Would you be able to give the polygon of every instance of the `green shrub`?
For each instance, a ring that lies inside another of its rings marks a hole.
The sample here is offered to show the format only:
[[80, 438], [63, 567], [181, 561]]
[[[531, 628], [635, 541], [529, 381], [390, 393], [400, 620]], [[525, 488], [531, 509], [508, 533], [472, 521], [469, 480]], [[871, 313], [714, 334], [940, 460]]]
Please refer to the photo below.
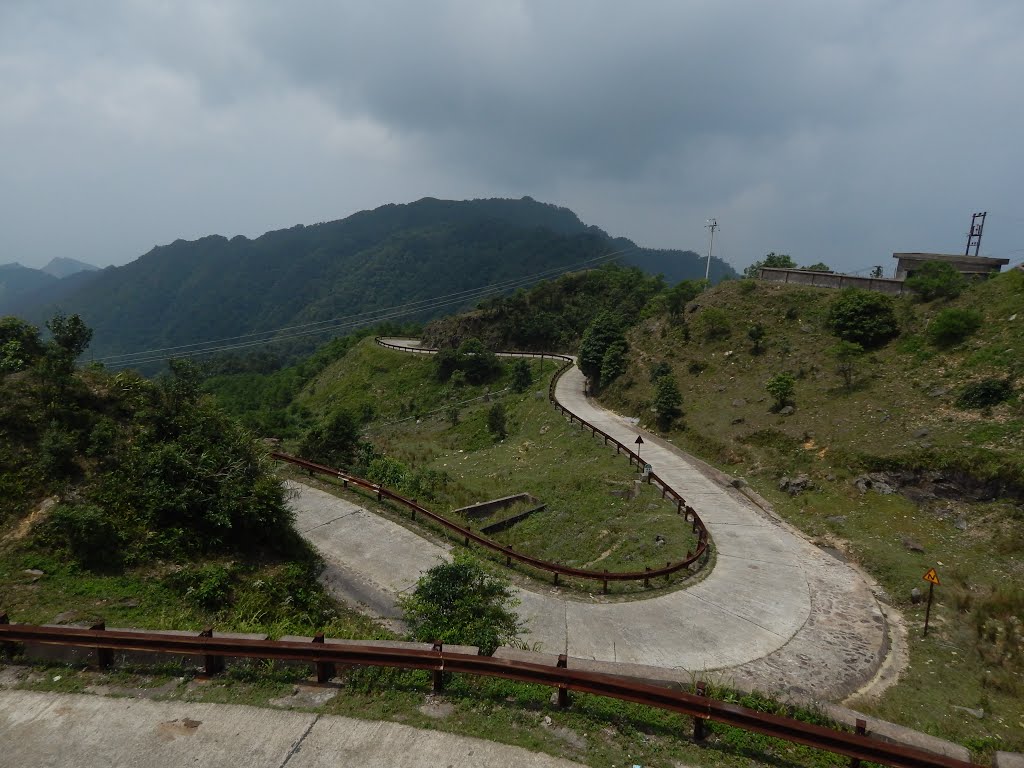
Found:
[[208, 564], [204, 565], [185, 567], [171, 574], [164, 580], [167, 585], [198, 607], [208, 610], [219, 610], [229, 604], [231, 597], [233, 578], [232, 572], [225, 566], [218, 564]]
[[40, 526], [35, 535], [39, 542], [55, 550], [67, 552], [77, 563], [90, 570], [117, 570], [123, 563], [124, 537], [118, 525], [98, 506], [87, 504], [59, 504], [51, 512], [48, 518]]
[[931, 261], [923, 264], [909, 277], [905, 281], [905, 286], [915, 292], [922, 301], [931, 301], [939, 298], [950, 299], [955, 298], [961, 294], [966, 287], [966, 280], [950, 263]]
[[370, 462], [366, 477], [373, 482], [392, 489], [398, 489], [403, 485], [407, 475], [407, 468], [402, 462], [390, 457], [382, 456], [374, 459]]
[[475, 559], [464, 553], [456, 553], [452, 562], [441, 564], [430, 569], [420, 578], [412, 594], [398, 598], [405, 620], [414, 639], [427, 642], [439, 641], [446, 644], [463, 644], [477, 646], [482, 654], [491, 655], [497, 647], [513, 643], [524, 629], [514, 609], [518, 603], [509, 582], [486, 571]]
[[727, 338], [731, 335], [731, 325], [728, 313], [718, 308], [712, 307], [703, 310], [695, 321], [698, 331], [705, 341], [709, 341]]
[[496, 439], [504, 439], [507, 435], [507, 415], [504, 405], [500, 403], [494, 403], [488, 413], [487, 423], [489, 430]]
[[746, 296], [754, 292], [756, 288], [756, 281], [752, 279], [744, 279], [739, 281], [738, 288], [740, 295]]
[[983, 322], [981, 313], [970, 309], [948, 308], [941, 311], [927, 329], [928, 340], [933, 344], [942, 347], [955, 345], [963, 341], [980, 328]]
[[836, 336], [846, 341], [860, 344], [865, 348], [871, 348], [883, 345], [888, 341], [898, 335], [899, 329], [893, 301], [889, 296], [880, 293], [856, 289], [844, 289], [829, 305], [826, 321], [827, 326]]
[[668, 362], [664, 361], [661, 361], [652, 368], [650, 375], [650, 382], [654, 383], [663, 376], [669, 375], [672, 373], [672, 369]]
[[766, 390], [773, 398], [773, 409], [777, 410], [792, 402], [793, 395], [795, 390], [795, 379], [792, 374], [786, 372], [773, 375], [768, 381], [766, 385]]
[[1014, 391], [1012, 380], [1008, 378], [1002, 379], [987, 378], [968, 384], [962, 389], [955, 402], [958, 407], [968, 409], [978, 409], [989, 408], [1007, 400], [1012, 396]]
[[525, 392], [531, 385], [533, 381], [533, 376], [531, 367], [527, 360], [521, 358], [516, 360], [512, 367], [511, 388], [518, 393]]
[[865, 353], [863, 347], [857, 343], [840, 340], [836, 345], [829, 349], [829, 355], [835, 360], [837, 373], [842, 379], [847, 389], [852, 388], [858, 366]]

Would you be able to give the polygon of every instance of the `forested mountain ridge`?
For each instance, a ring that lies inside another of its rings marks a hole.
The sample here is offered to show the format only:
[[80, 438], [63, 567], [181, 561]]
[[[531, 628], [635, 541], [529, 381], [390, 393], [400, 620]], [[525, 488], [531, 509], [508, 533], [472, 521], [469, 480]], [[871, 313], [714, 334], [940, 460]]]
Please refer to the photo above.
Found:
[[[96, 357], [271, 330], [286, 326], [344, 317], [349, 318], [551, 270], [578, 268], [581, 263], [621, 249], [623, 262], [665, 272], [670, 281], [703, 274], [704, 262], [693, 252], [639, 250], [630, 240], [612, 238], [600, 229], [584, 225], [572, 211], [530, 199], [449, 201], [428, 198], [409, 204], [384, 206], [336, 221], [269, 232], [258, 238], [211, 236], [159, 246], [126, 266], [107, 269], [56, 302], [42, 302], [22, 315], [38, 324], [58, 310], [79, 314], [95, 332], [92, 349]], [[427, 308], [405, 319], [423, 320], [473, 305], [477, 299], [469, 298], [461, 302]], [[726, 263], [713, 260], [712, 277], [735, 274]]]

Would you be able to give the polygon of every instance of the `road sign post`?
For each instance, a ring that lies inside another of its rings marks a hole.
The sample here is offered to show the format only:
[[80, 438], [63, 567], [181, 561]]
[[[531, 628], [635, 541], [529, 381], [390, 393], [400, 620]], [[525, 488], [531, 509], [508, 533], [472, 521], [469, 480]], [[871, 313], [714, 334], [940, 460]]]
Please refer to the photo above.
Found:
[[940, 584], [936, 569], [930, 568], [922, 578], [929, 583], [929, 587], [928, 600], [926, 608], [926, 615], [923, 635], [927, 638], [930, 617], [930, 613], [933, 597], [934, 586]]
[[635, 441], [637, 448], [637, 463], [638, 467], [642, 472], [643, 468], [643, 463], [640, 458], [640, 447], [644, 442], [642, 436], [638, 435]]

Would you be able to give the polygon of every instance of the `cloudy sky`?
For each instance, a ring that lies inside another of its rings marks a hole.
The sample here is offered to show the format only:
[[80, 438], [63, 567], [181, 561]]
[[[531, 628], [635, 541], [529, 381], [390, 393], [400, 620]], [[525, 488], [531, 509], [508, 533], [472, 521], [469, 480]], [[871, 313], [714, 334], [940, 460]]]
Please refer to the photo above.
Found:
[[0, 261], [39, 266], [55, 256], [70, 256], [101, 265], [126, 263], [158, 244], [212, 234], [256, 236], [267, 230], [340, 218], [362, 209], [429, 196], [455, 199], [526, 195], [572, 208], [584, 221], [649, 246], [707, 250], [706, 218], [718, 217], [715, 252], [740, 268], [769, 251], [790, 252], [801, 264], [822, 261], [848, 272], [890, 262], [893, 250], [962, 251], [972, 211], [988, 210], [982, 253], [1024, 259], [1024, 2], [943, 0], [792, 2], [689, 0], [366, 1], [158, 0], [0, 0]]

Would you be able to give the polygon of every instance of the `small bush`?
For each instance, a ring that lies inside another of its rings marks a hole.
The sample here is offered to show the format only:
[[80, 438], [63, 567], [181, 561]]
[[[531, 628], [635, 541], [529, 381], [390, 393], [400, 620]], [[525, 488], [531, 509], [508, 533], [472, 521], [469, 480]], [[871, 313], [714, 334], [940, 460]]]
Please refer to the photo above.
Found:
[[657, 390], [654, 405], [658, 428], [664, 431], [670, 429], [673, 424], [682, 414], [682, 397], [674, 378], [668, 374], [658, 379], [656, 386]]
[[654, 383], [663, 376], [670, 375], [672, 372], [671, 366], [666, 361], [661, 361], [652, 368], [650, 375], [650, 382]]
[[979, 329], [983, 323], [981, 314], [977, 311], [968, 309], [948, 308], [939, 313], [929, 327], [927, 333], [929, 341], [936, 346], [944, 347], [954, 345], [963, 341]]
[[93, 570], [116, 570], [121, 566], [124, 542], [121, 531], [112, 519], [99, 507], [87, 504], [60, 504], [54, 508], [49, 517], [40, 527], [36, 537], [41, 543], [54, 549], [66, 551], [83, 567]]
[[988, 378], [966, 385], [961, 391], [956, 400], [956, 405], [961, 408], [970, 409], [982, 409], [994, 406], [1009, 399], [1013, 393], [1013, 383], [1009, 378], [1003, 379]]
[[879, 347], [898, 335], [899, 329], [893, 301], [888, 295], [857, 289], [844, 289], [829, 305], [826, 323], [830, 330], [841, 339], [861, 345], [865, 348]]
[[694, 323], [704, 340], [709, 341], [728, 338], [732, 331], [729, 315], [724, 310], [714, 307], [703, 310]]
[[792, 402], [795, 386], [795, 379], [793, 375], [789, 373], [778, 373], [771, 377], [766, 384], [766, 390], [773, 398], [773, 409], [778, 410]]
[[905, 286], [915, 292], [922, 301], [931, 301], [939, 298], [948, 299], [955, 298], [961, 294], [966, 287], [966, 279], [952, 265], [945, 262], [926, 262], [910, 277], [905, 280]]
[[495, 403], [488, 412], [488, 417], [487, 421], [489, 430], [496, 439], [504, 439], [507, 435], [507, 417], [505, 407], [500, 403]]
[[453, 561], [433, 567], [421, 577], [412, 593], [398, 599], [406, 621], [415, 639], [428, 642], [437, 641], [448, 644], [476, 645], [482, 654], [491, 655], [497, 647], [513, 642], [524, 629], [514, 609], [518, 602], [508, 581], [491, 574], [469, 555], [457, 552]]
[[740, 294], [745, 296], [751, 294], [756, 288], [756, 282], [752, 279], [744, 279], [738, 282], [738, 290]]
[[513, 364], [512, 369], [511, 387], [515, 392], [520, 393], [525, 392], [531, 385], [533, 381], [533, 375], [529, 363], [524, 359], [520, 358]]

